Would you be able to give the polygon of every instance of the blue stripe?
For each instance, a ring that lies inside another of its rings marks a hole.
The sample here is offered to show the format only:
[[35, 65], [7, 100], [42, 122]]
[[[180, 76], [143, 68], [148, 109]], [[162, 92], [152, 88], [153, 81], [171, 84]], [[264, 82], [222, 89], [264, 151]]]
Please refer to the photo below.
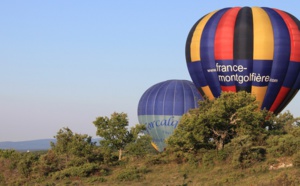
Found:
[[292, 89], [294, 89], [299, 90], [300, 88], [300, 73], [296, 74], [298, 75], [296, 80], [295, 84], [294, 84]]
[[142, 96], [139, 102], [138, 109], [138, 115], [176, 115], [180, 116], [187, 112], [189, 109], [198, 107], [197, 101], [202, 100], [202, 98], [195, 86], [192, 82], [185, 80], [170, 80], [163, 82], [159, 83], [149, 88]]
[[215, 97], [219, 97], [221, 90], [217, 72], [209, 72], [210, 70], [215, 69], [215, 62], [214, 47], [215, 35], [218, 24], [220, 20], [223, 15], [229, 8], [224, 8], [215, 13], [208, 21], [204, 28], [201, 39], [200, 51], [201, 59], [203, 63], [202, 65], [204, 74], [206, 78], [208, 84], [214, 96]]
[[197, 88], [201, 87], [206, 86], [208, 85], [205, 77], [204, 74], [202, 66], [202, 62], [200, 61], [196, 61], [198, 62], [193, 62], [187, 63], [188, 69], [189, 72], [192, 80]]
[[253, 71], [252, 73], [254, 81], [252, 81], [252, 85], [255, 86], [267, 86], [269, 82], [267, 81], [269, 80], [272, 67], [272, 60], [253, 60]]
[[263, 8], [267, 13], [268, 14], [271, 21], [273, 30], [274, 38], [274, 56], [273, 60], [271, 73], [267, 91], [262, 105], [262, 108], [266, 108], [268, 110], [270, 109], [279, 92], [285, 78], [289, 63], [291, 46], [290, 41], [290, 37], [288, 29], [284, 21], [278, 13], [273, 10], [269, 8]]
[[288, 88], [292, 88], [297, 79], [298, 74], [300, 70], [300, 63], [298, 62], [292, 62], [292, 60], [289, 64], [288, 70], [287, 71], [286, 76], [283, 83], [283, 86]]
[[[163, 84], [162, 85], [159, 89], [155, 90], [157, 93], [157, 95], [153, 103], [154, 103], [154, 107], [153, 114], [156, 115], [159, 113], [163, 113], [162, 114], [165, 112], [165, 108], [163, 104], [163, 103], [167, 101], [166, 99], [167, 99], [171, 96], [173, 95], [169, 95], [167, 98], [166, 95], [167, 91], [171, 91], [169, 89], [170, 83]], [[160, 99], [161, 101], [162, 99], [162, 104], [158, 104]], [[169, 98], [172, 100], [173, 100], [173, 97]], [[148, 100], [149, 103], [152, 100]]]

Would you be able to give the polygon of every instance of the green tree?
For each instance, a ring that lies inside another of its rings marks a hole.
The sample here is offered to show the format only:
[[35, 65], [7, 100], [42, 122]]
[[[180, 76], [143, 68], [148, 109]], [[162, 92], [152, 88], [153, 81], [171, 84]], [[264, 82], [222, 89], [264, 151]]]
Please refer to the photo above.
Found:
[[[248, 93], [242, 91], [237, 93], [227, 92], [222, 93], [219, 98], [212, 100], [205, 99], [205, 100], [199, 102], [199, 108], [193, 109], [183, 116], [177, 128], [172, 136], [166, 141], [171, 147], [186, 151], [195, 150], [202, 148], [210, 148], [214, 146], [219, 150], [223, 149], [224, 145], [230, 141], [230, 140], [238, 135], [245, 135], [256, 136], [264, 132], [267, 125], [270, 125], [272, 117], [266, 110], [259, 110], [259, 106], [254, 96]], [[266, 118], [269, 118], [270, 122], [266, 122]]]
[[[142, 140], [148, 140], [148, 138], [144, 137], [140, 137], [140, 133], [144, 130], [145, 130], [145, 126], [140, 124], [137, 125], [129, 130], [127, 129], [128, 125], [128, 121], [127, 114], [125, 113], [119, 113], [113, 112], [115, 113], [111, 114], [111, 118], [105, 117], [99, 117], [93, 122], [96, 127], [97, 127], [97, 131], [96, 134], [101, 137], [100, 144], [102, 148], [107, 149], [107, 151], [116, 150], [118, 150], [119, 154], [118, 159], [121, 160], [122, 158], [122, 153], [126, 146], [130, 144], [131, 148], [128, 149], [130, 150], [134, 150], [132, 149], [139, 150], [135, 148], [137, 148], [141, 146]], [[135, 143], [136, 145], [133, 144]]]
[[113, 112], [115, 113], [111, 114], [111, 118], [105, 117], [99, 117], [93, 122], [96, 127], [97, 127], [97, 131], [96, 134], [104, 139], [101, 139], [100, 144], [102, 147], [107, 148], [115, 149], [119, 151], [119, 160], [121, 160], [122, 156], [122, 151], [129, 140], [129, 133], [127, 130], [128, 125], [128, 121], [127, 114], [123, 113], [119, 113]]
[[54, 136], [56, 139], [56, 143], [51, 142], [51, 150], [57, 155], [64, 155], [67, 163], [72, 157], [84, 158], [84, 161], [89, 162], [94, 159], [94, 151], [96, 146], [96, 142], [92, 142], [92, 137], [87, 135], [88, 134], [81, 134], [73, 133], [71, 129], [67, 128], [63, 128], [58, 131], [56, 136]]
[[283, 113], [280, 113], [276, 118], [275, 116], [273, 120], [273, 124], [274, 125], [270, 126], [269, 130], [271, 131], [271, 134], [285, 134], [296, 128], [300, 126], [300, 119], [299, 117], [295, 118], [294, 117], [290, 112], [291, 111], [287, 111]]
[[137, 157], [143, 157], [147, 154], [151, 152], [153, 149], [153, 147], [151, 145], [151, 139], [150, 135], [144, 135], [146, 134], [141, 135], [141, 132], [146, 130], [146, 126], [143, 124], [137, 124], [137, 125], [131, 128], [129, 132], [129, 138], [130, 143], [127, 144], [125, 148], [126, 152], [131, 155]]

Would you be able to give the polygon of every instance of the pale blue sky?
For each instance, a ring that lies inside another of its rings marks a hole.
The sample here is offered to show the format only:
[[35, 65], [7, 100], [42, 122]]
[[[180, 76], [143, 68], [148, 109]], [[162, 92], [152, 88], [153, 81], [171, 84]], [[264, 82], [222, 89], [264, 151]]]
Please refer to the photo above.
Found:
[[[46, 138], [52, 138], [61, 127], [69, 127], [73, 132], [95, 136], [96, 130], [92, 122], [99, 116], [108, 116], [115, 111], [128, 113], [130, 126], [137, 124], [137, 106], [140, 98], [146, 89], [159, 82], [171, 79], [184, 79], [191, 80], [185, 63], [185, 42], [189, 31], [195, 22], [205, 14], [220, 8], [236, 6], [264, 6], [282, 9], [300, 18], [300, 9], [299, 2], [292, 0], [279, 1], [263, 0], [212, 0], [184, 1], [180, 0], [152, 1], [131, 0], [127, 1], [121, 0], [100, 1], [92, 0], [88, 1], [70, 0], [47, 0], [43, 1], [35, 0], [1, 0], [0, 5], [0, 125], [0, 141], [16, 141]], [[286, 109], [291, 111], [296, 116], [300, 116], [298, 109], [299, 94]]]

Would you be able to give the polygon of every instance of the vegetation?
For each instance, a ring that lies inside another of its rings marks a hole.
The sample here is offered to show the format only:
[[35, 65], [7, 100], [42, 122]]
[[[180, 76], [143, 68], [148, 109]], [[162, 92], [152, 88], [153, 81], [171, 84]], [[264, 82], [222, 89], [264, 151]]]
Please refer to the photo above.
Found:
[[[169, 145], [181, 151], [196, 151], [203, 148], [208, 149], [215, 148], [218, 150], [222, 150], [225, 144], [229, 143], [232, 139], [240, 136], [247, 135], [253, 138], [257, 138], [259, 136], [265, 136], [266, 130], [264, 128], [271, 124], [271, 115], [265, 110], [258, 110], [258, 104], [256, 101], [255, 97], [245, 92], [239, 92], [237, 93], [224, 93], [217, 99], [211, 101], [207, 99], [199, 103], [199, 108], [191, 110], [181, 119], [181, 123], [175, 131], [174, 135], [169, 138], [168, 141]], [[268, 116], [269, 122], [264, 122]], [[253, 141], [258, 141], [258, 139], [253, 139]]]
[[58, 131], [55, 137], [57, 141], [51, 144], [51, 148], [47, 151], [27, 152], [18, 152], [14, 150], [0, 150], [0, 185], [147, 185], [255, 185], [260, 186], [275, 185], [300, 185], [300, 118], [294, 118], [290, 111], [274, 116], [266, 111], [260, 111], [254, 98], [248, 93], [224, 93], [217, 99], [212, 101], [206, 100], [199, 103], [200, 107], [189, 111], [182, 119], [174, 133], [167, 141], [168, 145], [167, 150], [161, 153], [154, 151], [150, 144], [151, 138], [141, 133], [145, 129], [143, 125], [137, 125], [129, 129], [126, 113], [112, 113], [111, 118], [99, 117], [93, 122], [97, 129], [97, 135], [101, 136], [100, 146], [92, 142], [91, 137], [85, 134], [74, 133], [68, 128], [63, 128]]

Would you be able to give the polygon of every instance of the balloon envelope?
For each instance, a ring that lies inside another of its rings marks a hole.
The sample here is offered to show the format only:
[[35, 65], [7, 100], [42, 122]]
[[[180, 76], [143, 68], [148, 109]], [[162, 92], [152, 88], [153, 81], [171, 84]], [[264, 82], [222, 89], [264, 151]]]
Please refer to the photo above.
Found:
[[209, 13], [196, 22], [189, 33], [186, 44], [186, 59], [189, 72], [194, 83], [202, 95], [207, 95], [211, 100], [220, 95], [221, 91], [246, 91], [252, 93], [260, 103], [261, 109], [265, 108], [277, 114], [285, 108], [285, 107], [297, 93], [300, 87], [300, 23], [294, 16], [286, 12], [276, 9], [264, 7], [234, 7], [232, 8], [225, 8]]
[[154, 85], [148, 89], [145, 92], [140, 99], [138, 106], [138, 117], [139, 123], [146, 125], [146, 131], [152, 138], [152, 144], [157, 151], [163, 151], [166, 146], [165, 139], [169, 137], [177, 126], [183, 114], [187, 112], [190, 109], [198, 107], [198, 101], [203, 99], [194, 85], [191, 81], [183, 80], [168, 80]]

